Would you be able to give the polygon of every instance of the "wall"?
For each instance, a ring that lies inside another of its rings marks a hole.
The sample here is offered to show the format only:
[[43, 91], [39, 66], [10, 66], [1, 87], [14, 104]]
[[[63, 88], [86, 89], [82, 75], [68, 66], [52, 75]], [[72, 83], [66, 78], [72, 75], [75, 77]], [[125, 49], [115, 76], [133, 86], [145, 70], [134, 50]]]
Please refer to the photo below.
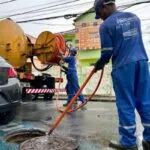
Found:
[[100, 46], [99, 33], [99, 27], [101, 23], [101, 21], [80, 21], [75, 23], [76, 33], [76, 47], [77, 47], [81, 50], [91, 50], [100, 49], [101, 45]]

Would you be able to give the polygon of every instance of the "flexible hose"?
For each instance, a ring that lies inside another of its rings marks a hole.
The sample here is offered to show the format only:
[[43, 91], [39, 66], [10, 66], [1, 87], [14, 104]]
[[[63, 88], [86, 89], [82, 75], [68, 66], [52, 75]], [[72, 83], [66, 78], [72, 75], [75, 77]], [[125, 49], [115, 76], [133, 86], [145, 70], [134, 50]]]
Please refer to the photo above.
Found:
[[65, 55], [67, 52], [65, 40], [63, 36], [61, 34], [57, 33], [58, 34], [55, 34], [56, 48], [54, 52], [53, 51], [51, 58], [47, 61], [50, 63], [58, 64], [60, 60], [60, 58], [56, 56]]
[[[86, 99], [86, 102], [82, 104], [81, 104], [75, 108], [74, 109], [70, 109], [68, 112], [68, 113], [76, 111], [79, 109], [81, 109], [81, 108], [85, 106], [83, 105], [86, 105], [88, 101], [90, 101], [97, 91], [99, 86], [100, 86], [100, 82], [101, 83], [104, 71], [104, 68], [101, 73], [100, 78], [95, 89], [92, 94], [87, 98], [89, 99]], [[62, 113], [64, 110], [60, 108], [59, 103], [59, 93], [58, 91], [56, 98], [56, 107], [57, 111]], [[61, 70], [60, 72], [60, 78], [62, 75]], [[61, 81], [60, 83], [59, 81], [59, 89], [60, 87]]]
[[33, 67], [34, 66], [35, 69], [42, 72], [47, 70], [51, 68], [53, 66], [50, 64], [48, 64], [45, 68], [41, 69], [37, 68], [34, 62], [33, 56], [30, 57]]
[[64, 117], [68, 112], [71, 108], [71, 107], [77, 99], [77, 98], [80, 94], [88, 82], [95, 72], [95, 66], [85, 81], [81, 87], [70, 102], [66, 108], [62, 113], [57, 119], [55, 123], [53, 124], [51, 128], [48, 132], [48, 135], [52, 134], [52, 133], [56, 127], [57, 127]]
[[[56, 42], [54, 43], [56, 43], [56, 47], [54, 52], [52, 52], [52, 54], [49, 60], [46, 61], [49, 63], [45, 68], [41, 69], [36, 66], [34, 62], [33, 56], [30, 57], [32, 63], [35, 69], [39, 71], [45, 71], [52, 67], [53, 64], [58, 64], [58, 63], [60, 60], [60, 58], [56, 57], [63, 54], [63, 55], [67, 55], [65, 54], [69, 52], [67, 50], [66, 47], [66, 43], [64, 38], [61, 34], [57, 33], [56, 35], [55, 33], [55, 38]], [[46, 40], [44, 44], [47, 46], [49, 43], [50, 42], [46, 43]], [[45, 54], [46, 56], [49, 54]]]

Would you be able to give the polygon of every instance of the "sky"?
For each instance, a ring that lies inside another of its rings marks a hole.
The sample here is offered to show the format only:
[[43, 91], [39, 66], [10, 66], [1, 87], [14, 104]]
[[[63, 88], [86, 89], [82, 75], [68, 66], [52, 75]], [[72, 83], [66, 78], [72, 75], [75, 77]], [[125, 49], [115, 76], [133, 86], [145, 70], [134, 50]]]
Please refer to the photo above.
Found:
[[[21, 21], [33, 19], [49, 17], [56, 16], [60, 16], [66, 14], [78, 13], [82, 13], [84, 12], [93, 6], [94, 0], [42, 0], [0, 0], [0, 19], [4, 18], [9, 17], [16, 21]], [[33, 22], [23, 23], [19, 23], [19, 24], [24, 31], [24, 32], [33, 36], [36, 37], [43, 31], [47, 30], [53, 32], [53, 33], [70, 30], [74, 28], [73, 23], [74, 18], [68, 19], [63, 18], [59, 18], [57, 19], [45, 20]], [[136, 14], [140, 17], [142, 24], [143, 38], [145, 46], [150, 59], [150, 3], [146, 4], [143, 4], [132, 7], [124, 11], [130, 11]], [[129, 4], [133, 2], [137, 2], [146, 1], [148, 0], [116, 0], [117, 7], [125, 4]], [[24, 14], [21, 13], [27, 12], [28, 10], [28, 13]], [[4, 3], [7, 2], [9, 3]], [[10, 16], [13, 15], [15, 16]]]

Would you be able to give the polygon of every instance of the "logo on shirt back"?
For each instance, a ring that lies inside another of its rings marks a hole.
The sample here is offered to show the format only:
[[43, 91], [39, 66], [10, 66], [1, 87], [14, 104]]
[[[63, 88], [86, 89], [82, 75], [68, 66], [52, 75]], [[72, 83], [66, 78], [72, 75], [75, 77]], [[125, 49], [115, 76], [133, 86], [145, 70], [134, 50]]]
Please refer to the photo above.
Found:
[[123, 37], [131, 37], [139, 35], [138, 34], [137, 28], [135, 28], [130, 30], [129, 30], [125, 32], [123, 32]]
[[119, 25], [126, 23], [130, 23], [136, 20], [138, 18], [135, 16], [131, 17], [128, 17], [124, 18], [126, 17], [122, 18], [118, 18], [117, 20], [117, 24], [121, 24]]
[[117, 21], [117, 28], [116, 26], [117, 29], [122, 28], [123, 36], [125, 39], [129, 39], [138, 35], [138, 29], [136, 27], [131, 29], [131, 25], [133, 22], [134, 24], [137, 19], [137, 17], [135, 16], [131, 17], [123, 18], [118, 18]]

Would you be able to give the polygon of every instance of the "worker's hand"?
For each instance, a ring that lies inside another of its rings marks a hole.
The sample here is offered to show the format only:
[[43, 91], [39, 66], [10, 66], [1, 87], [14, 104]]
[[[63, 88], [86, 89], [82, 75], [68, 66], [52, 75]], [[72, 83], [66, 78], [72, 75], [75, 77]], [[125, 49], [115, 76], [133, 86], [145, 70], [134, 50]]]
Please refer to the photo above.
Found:
[[100, 58], [95, 64], [95, 72], [97, 72], [99, 70], [103, 69], [105, 65], [106, 64], [102, 62]]
[[58, 64], [58, 65], [62, 66], [64, 63], [63, 59], [62, 61], [61, 59]]
[[61, 72], [65, 72], [63, 73], [67, 74], [67, 71], [63, 69], [61, 69]]

